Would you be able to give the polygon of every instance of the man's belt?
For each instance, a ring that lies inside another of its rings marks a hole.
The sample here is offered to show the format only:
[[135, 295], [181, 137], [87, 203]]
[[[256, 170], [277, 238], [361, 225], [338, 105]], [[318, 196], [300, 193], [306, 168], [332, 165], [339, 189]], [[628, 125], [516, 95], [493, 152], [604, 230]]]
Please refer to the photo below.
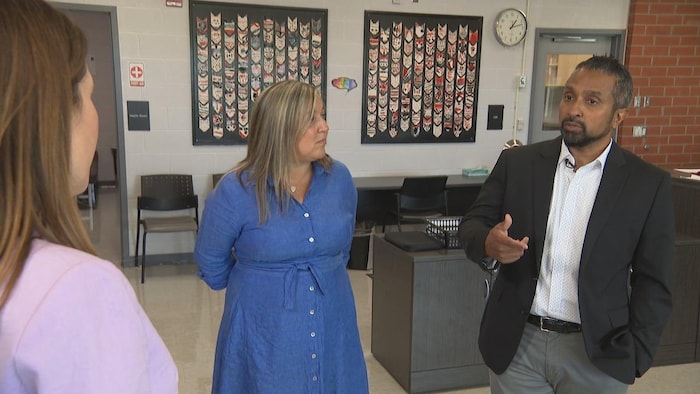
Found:
[[527, 320], [530, 323], [540, 328], [540, 330], [547, 332], [568, 333], [581, 332], [581, 326], [580, 324], [564, 321], [547, 317], [543, 317], [530, 314]]

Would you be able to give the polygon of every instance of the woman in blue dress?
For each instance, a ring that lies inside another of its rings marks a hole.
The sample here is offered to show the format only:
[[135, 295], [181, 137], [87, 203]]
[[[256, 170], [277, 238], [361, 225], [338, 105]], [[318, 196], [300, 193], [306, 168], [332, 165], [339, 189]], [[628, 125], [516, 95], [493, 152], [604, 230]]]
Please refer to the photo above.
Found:
[[325, 149], [329, 128], [324, 118], [324, 107], [319, 92], [311, 85], [296, 81], [283, 81], [270, 86], [257, 98], [251, 114], [247, 156], [224, 176], [206, 201], [195, 250], [200, 277], [214, 290], [226, 289], [226, 299], [216, 349], [212, 393], [368, 393], [367, 372], [359, 336], [353, 295], [346, 267], [354, 229], [357, 195], [351, 176], [346, 166], [328, 156]]

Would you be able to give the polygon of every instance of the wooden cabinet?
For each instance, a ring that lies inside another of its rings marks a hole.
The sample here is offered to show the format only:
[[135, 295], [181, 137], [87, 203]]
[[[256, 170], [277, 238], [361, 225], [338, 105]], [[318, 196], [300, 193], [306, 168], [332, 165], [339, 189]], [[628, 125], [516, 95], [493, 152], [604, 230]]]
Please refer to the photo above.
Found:
[[696, 338], [696, 348], [695, 359], [693, 359], [697, 362], [700, 361], [700, 312], [698, 315], [698, 325], [699, 331]]
[[700, 299], [700, 243], [700, 239], [680, 234], [676, 238], [674, 267], [672, 288], [673, 306], [671, 317], [662, 335], [661, 341], [655, 357], [654, 365], [663, 365], [693, 362], [697, 360], [698, 338]]
[[428, 392], [457, 388], [488, 385], [488, 371], [481, 358], [477, 343], [479, 328], [488, 288], [488, 276], [475, 264], [467, 260], [462, 250], [442, 250], [423, 252], [406, 252], [375, 235], [373, 250], [372, 336], [371, 349], [374, 356], [385, 368], [409, 393]]
[[690, 179], [679, 175], [680, 172], [672, 171], [673, 176], [672, 181], [674, 208], [677, 233], [684, 234], [696, 238], [700, 238], [700, 181]]
[[676, 228], [677, 232], [675, 250], [674, 275], [672, 287], [673, 307], [671, 318], [663, 333], [660, 345], [655, 358], [655, 365], [665, 365], [700, 361], [700, 182], [688, 178], [686, 174], [671, 169]]

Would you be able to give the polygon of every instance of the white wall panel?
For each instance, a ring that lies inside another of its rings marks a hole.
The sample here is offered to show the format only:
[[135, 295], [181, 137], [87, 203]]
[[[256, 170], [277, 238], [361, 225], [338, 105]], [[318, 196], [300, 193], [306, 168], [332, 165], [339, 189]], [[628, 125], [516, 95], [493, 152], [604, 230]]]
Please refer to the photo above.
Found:
[[[421, 0], [417, 3], [407, 0], [396, 6], [389, 0], [281, 0], [277, 1], [261, 0], [255, 4], [328, 9], [328, 86], [327, 115], [331, 130], [328, 147], [329, 154], [346, 163], [355, 176], [410, 174], [456, 174], [466, 167], [492, 167], [505, 141], [512, 138], [517, 77], [524, 57], [525, 73], [530, 81], [535, 29], [573, 27], [592, 29], [624, 29], [627, 24], [629, 1], [593, 0], [532, 0], [528, 15], [530, 23], [526, 44], [506, 49], [497, 44], [492, 31], [493, 20], [498, 11], [509, 6], [526, 10], [527, 0], [507, 1]], [[364, 10], [415, 13], [484, 16], [475, 143], [405, 144], [362, 145], [360, 141]], [[196, 188], [202, 202], [211, 189], [211, 173], [225, 171], [245, 156], [245, 146], [212, 147], [191, 145], [191, 104], [189, 22], [188, 0], [182, 8], [167, 8], [164, 0], [70, 0], [74, 3], [117, 6], [124, 110], [128, 99], [150, 101], [152, 130], [148, 132], [125, 131], [126, 179], [129, 198], [131, 245], [132, 254], [138, 175], [162, 172], [182, 172], [194, 174]], [[191, 251], [191, 243], [186, 235], [154, 236], [149, 240], [149, 253], [171, 253], [176, 248]], [[504, 104], [504, 130], [486, 130], [488, 104]], [[129, 62], [144, 63], [146, 88], [129, 87], [128, 68]], [[331, 87], [330, 80], [344, 75], [357, 80], [359, 87], [347, 93]], [[520, 90], [517, 105], [518, 116], [528, 123], [530, 87]], [[527, 141], [526, 130], [516, 134], [521, 141]]]

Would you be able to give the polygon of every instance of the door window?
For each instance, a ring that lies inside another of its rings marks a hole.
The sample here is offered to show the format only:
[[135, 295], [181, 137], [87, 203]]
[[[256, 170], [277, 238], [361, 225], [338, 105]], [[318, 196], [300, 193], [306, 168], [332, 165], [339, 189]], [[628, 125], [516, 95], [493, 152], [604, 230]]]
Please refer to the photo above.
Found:
[[564, 87], [569, 75], [571, 75], [577, 64], [593, 55], [594, 54], [548, 54], [546, 62], [547, 66], [546, 71], [544, 91], [544, 104], [542, 122], [542, 130], [559, 130], [558, 109]]
[[569, 32], [545, 30], [538, 30], [533, 63], [532, 90], [528, 135], [528, 142], [533, 143], [551, 139], [560, 135], [559, 116], [559, 105], [565, 83], [575, 67], [582, 61], [593, 55], [599, 55], [612, 54], [619, 58], [622, 54], [621, 47], [623, 32], [607, 33], [598, 34], [594, 31]]

